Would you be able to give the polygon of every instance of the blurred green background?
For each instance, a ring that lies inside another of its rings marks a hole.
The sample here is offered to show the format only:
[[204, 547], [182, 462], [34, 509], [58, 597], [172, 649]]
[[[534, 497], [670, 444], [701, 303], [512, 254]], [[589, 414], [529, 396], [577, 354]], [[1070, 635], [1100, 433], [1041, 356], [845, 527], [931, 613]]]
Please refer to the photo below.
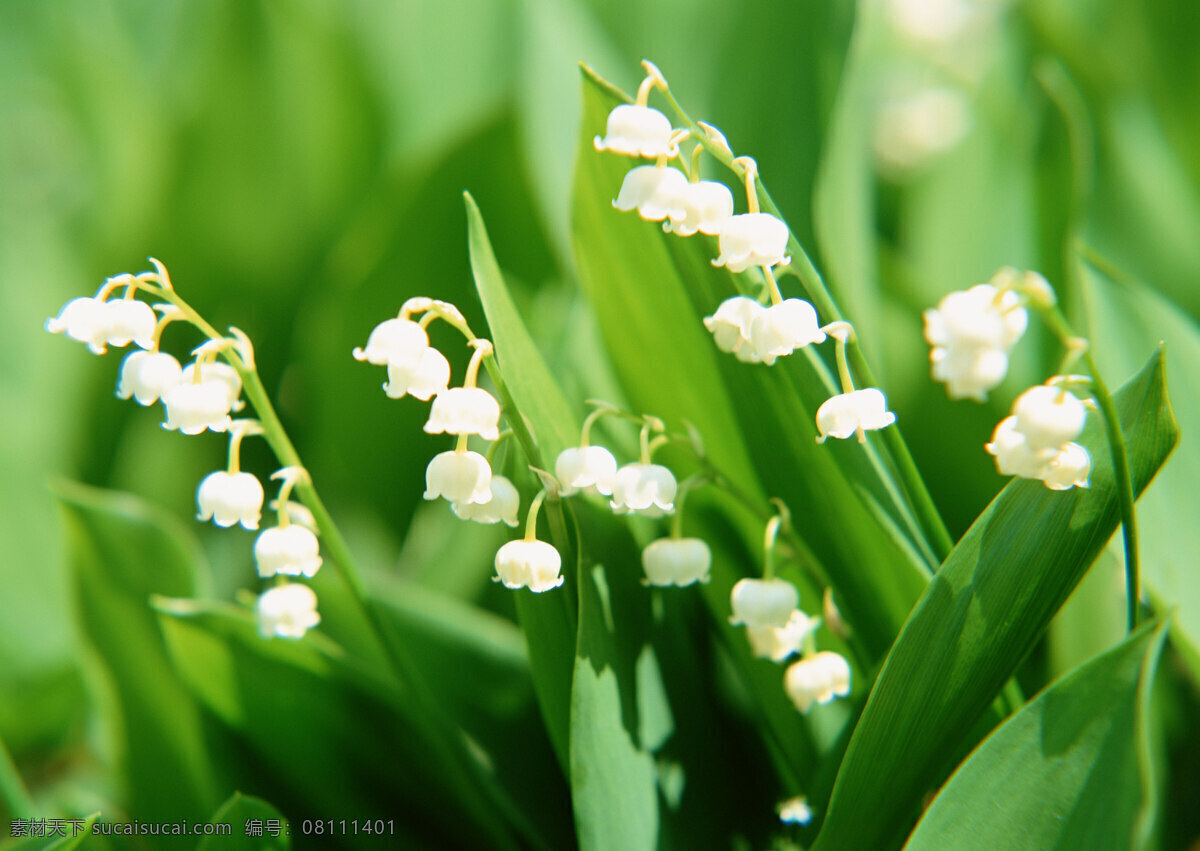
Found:
[[[425, 294], [456, 302], [476, 327], [484, 324], [468, 270], [461, 190], [472, 191], [527, 320], [574, 401], [615, 393], [587, 307], [577, 295], [569, 249], [571, 165], [577, 129], [580, 60], [631, 92], [640, 80], [639, 59], [654, 59], [689, 112], [719, 125], [739, 153], [752, 153], [790, 225], [831, 279], [877, 363], [901, 424], [919, 413], [942, 426], [904, 432], [956, 536], [1004, 483], [980, 448], [1016, 391], [1054, 368], [1046, 346], [1029, 345], [990, 405], [950, 404], [929, 378], [919, 312], [946, 293], [984, 280], [1004, 263], [1041, 270], [1059, 287], [1073, 315], [1138, 335], [1129, 362], [1114, 358], [1112, 384], [1128, 378], [1169, 321], [1182, 352], [1195, 351], [1200, 299], [1200, 110], [1195, 106], [1200, 8], [1189, 0], [1051, 0], [1008, 7], [995, 2], [947, 48], [900, 26], [916, 3], [678, 0], [345, 0], [65, 2], [6, 1], [0, 9], [0, 393], [0, 736], [35, 787], [90, 769], [92, 700], [72, 615], [60, 520], [45, 482], [56, 475], [140, 494], [188, 523], [209, 556], [217, 597], [254, 585], [250, 532], [216, 530], [191, 521], [196, 483], [224, 463], [225, 440], [164, 432], [159, 414], [113, 397], [120, 352], [98, 358], [41, 327], [69, 298], [93, 293], [107, 274], [146, 269], [148, 253], [164, 261], [181, 293], [218, 327], [238, 325], [255, 341], [261, 373], [325, 498], [369, 567], [510, 613], [512, 602], [487, 580], [499, 530], [457, 525], [442, 506], [422, 506], [423, 467], [442, 443], [420, 433], [423, 407], [392, 402], [379, 393], [383, 370], [354, 363], [349, 352], [409, 295]], [[894, 87], [958, 92], [962, 132], [899, 160], [881, 155], [880, 114]], [[1157, 294], [1126, 288], [1129, 309], [1105, 320], [1065, 286], [1064, 240], [1073, 230]], [[1188, 433], [1190, 374], [1172, 387], [1185, 433], [1173, 474], [1185, 483], [1198, 467]], [[1177, 549], [1174, 563], [1161, 564], [1177, 598], [1192, 599], [1194, 552]], [[265, 476], [272, 470], [262, 445], [247, 441], [245, 466]], [[181, 355], [198, 341], [173, 328], [163, 346]], [[1062, 668], [1110, 639], [1102, 627], [1094, 644], [1063, 651]]]

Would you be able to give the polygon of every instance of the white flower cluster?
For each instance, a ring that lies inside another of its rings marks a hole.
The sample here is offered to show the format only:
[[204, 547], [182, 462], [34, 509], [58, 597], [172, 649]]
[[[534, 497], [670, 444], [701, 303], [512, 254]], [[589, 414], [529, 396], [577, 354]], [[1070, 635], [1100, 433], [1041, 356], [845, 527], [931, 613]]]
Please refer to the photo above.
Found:
[[1029, 389], [1014, 401], [1011, 415], [999, 423], [986, 450], [995, 457], [998, 471], [1002, 474], [1040, 480], [1051, 490], [1065, 490], [1075, 487], [1088, 487], [1091, 459], [1087, 449], [1074, 441], [1082, 432], [1086, 418], [1085, 403], [1063, 387], [1042, 385]]
[[[164, 327], [186, 317], [175, 296], [164, 266], [152, 259], [156, 272], [109, 277], [95, 296], [72, 299], [44, 327], [84, 343], [95, 353], [104, 354], [108, 346], [123, 347], [133, 342], [141, 348], [127, 355], [121, 365], [116, 395], [148, 407], [161, 399], [165, 412], [163, 428], [194, 436], [205, 431], [230, 433], [230, 462], [227, 470], [213, 472], [204, 478], [197, 489], [198, 518], [226, 528], [238, 524], [249, 530], [258, 530], [264, 498], [263, 486], [253, 474], [239, 470], [239, 448], [244, 435], [263, 433], [255, 420], [232, 420], [231, 414], [244, 408], [242, 375], [233, 364], [216, 360], [233, 350], [239, 363], [252, 368], [254, 356], [247, 337], [232, 328], [233, 337], [212, 339], [193, 350], [194, 360], [184, 368], [174, 356], [158, 349]], [[253, 550], [261, 578], [283, 575], [312, 577], [321, 564], [316, 537], [310, 529], [287, 524], [285, 510], [280, 510], [281, 526], [261, 531]], [[256, 611], [259, 630], [265, 636], [298, 638], [320, 621], [314, 592], [306, 586], [284, 583], [261, 594]], [[172, 302], [152, 305], [135, 298], [141, 288], [161, 293]], [[110, 297], [124, 287], [123, 298]], [[286, 468], [279, 473], [297, 477]]]
[[782, 579], [742, 579], [733, 587], [731, 595], [732, 625], [746, 626], [748, 639], [755, 655], [776, 662], [782, 662], [797, 654], [802, 657], [788, 667], [784, 676], [784, 689], [799, 711], [807, 713], [814, 704], [824, 704], [850, 693], [851, 670], [848, 661], [839, 654], [828, 651], [816, 652], [811, 639], [820, 624], [819, 619], [810, 617], [799, 608], [799, 595], [794, 585]]
[[[636, 104], [618, 105], [608, 116], [606, 136], [594, 138], [595, 150], [657, 160], [653, 165], [637, 165], [627, 173], [612, 206], [621, 211], [636, 211], [645, 220], [663, 222], [664, 231], [687, 237], [699, 232], [718, 238], [719, 255], [712, 264], [740, 274], [753, 267], [761, 269], [769, 287], [770, 307], [749, 296], [728, 297], [704, 322], [720, 350], [734, 354], [741, 362], [773, 365], [776, 360], [806, 346], [823, 342], [827, 336], [811, 303], [798, 298], [783, 299], [771, 270], [788, 262], [789, 227], [779, 217], [759, 211], [756, 164], [748, 157], [734, 158], [725, 137], [713, 126], [700, 122], [705, 137], [693, 149], [690, 176], [667, 162], [680, 156], [678, 144], [693, 134], [690, 129], [675, 129], [663, 113], [646, 105], [651, 88], [668, 89], [662, 74], [652, 63], [642, 62], [648, 75], [639, 89]], [[863, 441], [865, 431], [882, 428], [895, 421], [880, 390], [856, 393], [847, 375], [843, 381], [843, 393], [818, 412], [819, 440], [856, 435]], [[745, 181], [748, 212], [734, 215], [733, 192], [721, 182], [700, 179], [699, 156], [707, 143], [726, 155]]]

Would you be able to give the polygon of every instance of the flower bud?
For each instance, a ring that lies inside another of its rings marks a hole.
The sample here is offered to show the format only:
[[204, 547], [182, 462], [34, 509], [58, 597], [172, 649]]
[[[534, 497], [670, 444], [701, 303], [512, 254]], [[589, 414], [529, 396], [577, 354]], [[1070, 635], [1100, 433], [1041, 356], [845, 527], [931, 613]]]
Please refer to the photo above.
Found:
[[646, 584], [660, 587], [671, 586], [684, 587], [699, 582], [708, 582], [712, 558], [710, 549], [703, 540], [696, 538], [663, 538], [653, 542], [643, 550], [642, 560], [647, 579]]

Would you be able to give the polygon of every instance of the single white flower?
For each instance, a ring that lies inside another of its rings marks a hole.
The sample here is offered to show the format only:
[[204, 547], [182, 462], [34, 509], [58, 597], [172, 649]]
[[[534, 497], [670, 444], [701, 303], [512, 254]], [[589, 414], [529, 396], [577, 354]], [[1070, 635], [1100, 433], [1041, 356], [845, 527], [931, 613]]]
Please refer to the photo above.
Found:
[[732, 216], [724, 220], [719, 233], [720, 256], [712, 262], [714, 266], [725, 266], [732, 272], [739, 273], [752, 266], [772, 267], [789, 263], [791, 258], [785, 255], [789, 234], [786, 224], [775, 216], [764, 213], [746, 213]]
[[829, 436], [844, 439], [862, 431], [881, 429], [895, 422], [895, 414], [887, 410], [886, 396], [879, 390], [872, 388], [835, 395], [821, 405], [817, 412], [816, 423], [820, 434], [816, 440], [823, 443]]
[[388, 381], [382, 386], [388, 397], [397, 399], [409, 395], [426, 402], [435, 395], [446, 391], [451, 373], [450, 364], [440, 351], [432, 347], [427, 347], [421, 353], [415, 364], [394, 365], [388, 364]]
[[1014, 403], [1012, 413], [1016, 419], [1015, 430], [1022, 434], [1032, 449], [1059, 449], [1067, 443], [1074, 440], [1082, 432], [1086, 418], [1086, 408], [1081, 400], [1063, 388], [1041, 385], [1029, 389], [1019, 396]]
[[745, 362], [758, 362], [760, 359], [750, 337], [752, 324], [756, 318], [767, 310], [762, 305], [752, 298], [744, 296], [736, 296], [724, 300], [713, 315], [706, 317], [703, 321], [706, 328], [713, 334], [716, 345], [722, 351], [732, 353]]
[[642, 560], [647, 579], [646, 584], [663, 587], [668, 586], [686, 587], [697, 582], [708, 582], [712, 558], [710, 548], [703, 540], [696, 538], [663, 538], [653, 542], [643, 550]]
[[985, 402], [988, 392], [1000, 383], [1008, 371], [1008, 353], [1024, 333], [1028, 324], [1028, 315], [1016, 291], [999, 289], [991, 284], [981, 284], [964, 291], [956, 291], [945, 296], [936, 307], [924, 312], [924, 333], [926, 341], [932, 346], [930, 354], [933, 378], [946, 384], [949, 398], [971, 398]]
[[485, 524], [492, 524], [503, 522], [511, 527], [517, 527], [520, 498], [519, 492], [509, 479], [500, 475], [492, 475], [490, 482], [492, 498], [485, 503], [452, 503], [452, 510], [460, 519], [469, 520]]
[[805, 796], [798, 796], [782, 802], [777, 805], [777, 812], [782, 823], [805, 825], [812, 820], [812, 811], [808, 804]]
[[777, 357], [789, 355], [796, 349], [810, 344], [823, 342], [827, 335], [821, 330], [815, 309], [809, 302], [796, 298], [790, 298], [764, 309], [753, 316], [751, 321], [749, 339], [758, 357], [767, 365], [773, 364]]
[[952, 399], [970, 398], [982, 402], [987, 400], [987, 393], [1002, 382], [1007, 373], [1009, 358], [1003, 349], [959, 347], [948, 348], [935, 346], [930, 353], [933, 380], [946, 384], [947, 395]]
[[[224, 388], [228, 401], [230, 410], [239, 411], [244, 407], [244, 403], [238, 402], [242, 389], [242, 383], [241, 378], [236, 369], [229, 364], [221, 361], [205, 362], [201, 368], [201, 378], [204, 383], [217, 383]], [[183, 382], [193, 382], [196, 365], [193, 361], [183, 368], [182, 378]]]
[[496, 581], [502, 582], [506, 588], [515, 589], [527, 587], [533, 592], [540, 593], [562, 585], [561, 566], [561, 556], [552, 545], [541, 541], [514, 540], [504, 544], [495, 555]]
[[452, 503], [486, 503], [492, 499], [491, 483], [493, 476], [490, 466], [484, 456], [472, 451], [448, 451], [436, 455], [427, 466], [425, 499], [431, 500], [443, 497]]
[[683, 186], [674, 200], [683, 215], [673, 215], [663, 226], [664, 231], [686, 237], [698, 232], [713, 236], [718, 235], [726, 220], [733, 215], [734, 204], [732, 192], [722, 182], [702, 180]]
[[420, 324], [407, 318], [393, 318], [384, 321], [371, 331], [365, 349], [356, 347], [353, 351], [354, 358], [359, 361], [364, 361], [377, 365], [392, 365], [412, 368], [418, 363], [425, 349], [429, 347], [428, 335]]
[[259, 596], [256, 606], [256, 619], [260, 635], [264, 638], [279, 637], [293, 639], [302, 638], [307, 630], [316, 626], [322, 621], [316, 610], [317, 600], [315, 593], [306, 584], [290, 583], [268, 589]]
[[611, 451], [602, 446], [569, 447], [560, 453], [555, 464], [555, 474], [561, 485], [560, 495], [569, 496], [579, 492], [593, 492], [608, 496], [612, 494], [613, 482], [617, 472], [617, 462]]
[[785, 690], [799, 711], [805, 713], [815, 704], [826, 704], [836, 697], [845, 696], [850, 693], [851, 668], [845, 658], [835, 652], [823, 651], [791, 664], [785, 674]]
[[245, 472], [232, 473], [220, 471], [210, 474], [203, 479], [197, 490], [198, 520], [203, 521], [213, 520], [217, 526], [226, 527], [239, 523], [245, 528], [252, 530], [258, 529], [264, 498], [264, 490], [258, 479], [252, 474]]
[[478, 435], [487, 440], [495, 440], [499, 437], [498, 422], [501, 411], [498, 401], [487, 391], [477, 387], [451, 388], [438, 394], [434, 399], [429, 418], [423, 430], [431, 434], [446, 433], [458, 435]]
[[1041, 478], [1045, 485], [1052, 490], [1067, 490], [1073, 487], [1088, 487], [1091, 465], [1091, 458], [1086, 448], [1076, 442], [1069, 442], [1052, 458]]
[[798, 608], [799, 594], [794, 585], [782, 579], [747, 579], [738, 580], [731, 592], [731, 624], [759, 628], [770, 627], [781, 628], [786, 627], [793, 612]]
[[162, 427], [169, 430], [178, 430], [187, 435], [198, 434], [206, 429], [219, 432], [226, 431], [231, 423], [229, 414], [231, 409], [228, 386], [219, 380], [206, 379], [198, 383], [185, 379], [172, 386], [163, 394], [162, 399], [168, 417]]
[[814, 629], [816, 622], [802, 611], [797, 609], [791, 613], [784, 627], [747, 627], [747, 636], [755, 656], [779, 662], [798, 652], [806, 636]]
[[637, 157], [655, 158], [661, 156], [673, 157], [677, 152], [677, 147], [671, 144], [672, 128], [669, 119], [660, 111], [651, 107], [623, 104], [614, 108], [608, 116], [605, 137], [594, 137], [594, 146], [597, 151], [607, 151]]
[[87, 344], [90, 350], [97, 354], [103, 354], [106, 350], [106, 345], [112, 325], [112, 317], [104, 301], [90, 297], [78, 297], [67, 302], [56, 317], [48, 318], [45, 324], [46, 330], [54, 334], [64, 333], [72, 339]]
[[158, 319], [153, 309], [144, 302], [129, 298], [121, 298], [105, 302], [108, 313], [108, 334], [106, 342], [110, 345], [123, 348], [132, 341], [143, 349], [150, 349], [154, 345], [153, 338]]
[[648, 221], [661, 221], [668, 218], [682, 220], [686, 215], [681, 198], [688, 185], [687, 177], [678, 169], [666, 166], [643, 165], [635, 167], [625, 176], [617, 198], [612, 202], [615, 209], [625, 212], [636, 210], [641, 217]]
[[1001, 421], [994, 431], [992, 441], [984, 446], [986, 451], [995, 457], [998, 471], [1003, 475], [1014, 475], [1026, 478], [1041, 479], [1046, 472], [1055, 452], [1051, 449], [1036, 450], [1030, 447], [1024, 435], [1016, 429], [1016, 417], [1010, 416]]
[[165, 394], [171, 388], [182, 381], [182, 368], [177, 359], [168, 353], [136, 350], [130, 353], [123, 359], [116, 395], [123, 399], [135, 398], [138, 403], [144, 406], [151, 405]]
[[314, 533], [303, 526], [294, 524], [284, 527], [272, 527], [261, 532], [254, 545], [254, 555], [259, 576], [263, 578], [269, 578], [278, 574], [313, 577], [323, 563], [319, 554], [319, 543]]
[[673, 513], [677, 482], [670, 470], [660, 465], [653, 464], [631, 463], [620, 468], [614, 478], [610, 506], [615, 514], [637, 513], [644, 516], [657, 517]]

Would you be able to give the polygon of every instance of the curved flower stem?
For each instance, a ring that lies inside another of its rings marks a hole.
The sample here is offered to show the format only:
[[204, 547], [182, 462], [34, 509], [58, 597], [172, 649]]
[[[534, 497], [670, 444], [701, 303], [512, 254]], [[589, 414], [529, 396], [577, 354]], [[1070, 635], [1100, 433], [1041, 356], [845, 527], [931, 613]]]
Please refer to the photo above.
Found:
[[[943, 562], [954, 544], [899, 430], [893, 427], [880, 431], [883, 442], [891, 456], [898, 476], [919, 524], [937, 558]], [[822, 278], [805, 250], [793, 234], [789, 233], [788, 251], [793, 257], [792, 264], [784, 268], [796, 274], [810, 300], [827, 322], [844, 319]], [[662, 93], [676, 116], [715, 159], [741, 177], [745, 176], [745, 169], [738, 166], [732, 153], [707, 134], [682, 108], [669, 89]], [[856, 339], [849, 343], [847, 353], [854, 371], [865, 387], [878, 387], [877, 383]], [[784, 220], [782, 215], [760, 178], [756, 177], [757, 198], [762, 210]]]

